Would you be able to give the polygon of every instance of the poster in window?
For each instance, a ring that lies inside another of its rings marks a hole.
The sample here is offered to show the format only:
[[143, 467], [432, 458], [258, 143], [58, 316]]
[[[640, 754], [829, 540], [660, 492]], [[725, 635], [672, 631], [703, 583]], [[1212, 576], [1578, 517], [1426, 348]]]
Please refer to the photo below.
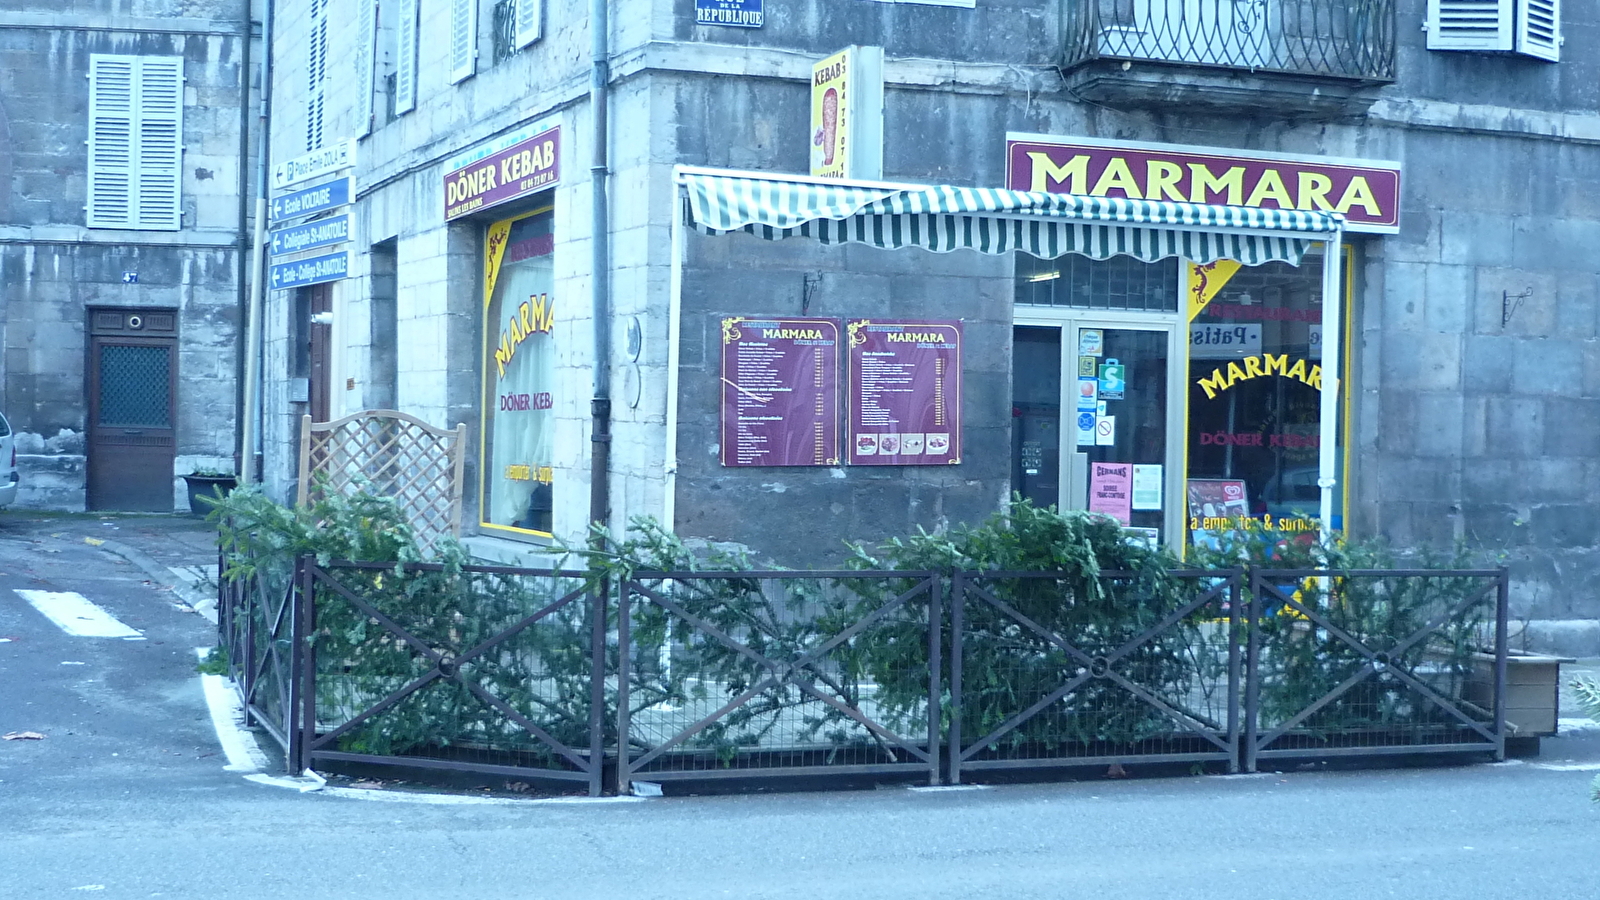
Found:
[[553, 331], [557, 320], [553, 270], [554, 237], [550, 212], [495, 223], [490, 227], [485, 246], [484, 372], [481, 524], [488, 529], [547, 536], [553, 532], [553, 435], [557, 385], [554, 372]]
[[848, 460], [854, 465], [940, 465], [961, 463], [962, 381], [962, 322], [944, 320], [857, 320], [848, 321]]

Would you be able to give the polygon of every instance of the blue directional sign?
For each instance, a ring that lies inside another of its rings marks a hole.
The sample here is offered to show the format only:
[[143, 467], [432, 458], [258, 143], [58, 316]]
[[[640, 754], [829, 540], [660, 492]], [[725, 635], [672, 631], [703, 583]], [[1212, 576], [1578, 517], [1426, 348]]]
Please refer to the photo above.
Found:
[[269, 256], [277, 256], [331, 245], [348, 241], [351, 217], [348, 213], [274, 231], [270, 235]]
[[353, 180], [349, 175], [316, 183], [292, 192], [282, 194], [270, 201], [269, 218], [273, 223], [298, 218], [348, 205], [353, 194]]
[[269, 288], [275, 290], [306, 286], [344, 279], [348, 274], [349, 251], [341, 251], [336, 253], [269, 266]]

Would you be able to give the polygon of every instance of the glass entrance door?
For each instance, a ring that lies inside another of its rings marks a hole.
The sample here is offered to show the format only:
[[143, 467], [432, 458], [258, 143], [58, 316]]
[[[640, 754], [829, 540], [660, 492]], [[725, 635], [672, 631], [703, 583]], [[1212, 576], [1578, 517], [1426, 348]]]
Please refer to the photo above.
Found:
[[1021, 321], [1015, 328], [1013, 394], [1013, 489], [1036, 504], [1087, 510], [1114, 518], [1130, 530], [1130, 536], [1157, 545], [1182, 540], [1182, 390], [1175, 322], [1072, 317], [1054, 320]]

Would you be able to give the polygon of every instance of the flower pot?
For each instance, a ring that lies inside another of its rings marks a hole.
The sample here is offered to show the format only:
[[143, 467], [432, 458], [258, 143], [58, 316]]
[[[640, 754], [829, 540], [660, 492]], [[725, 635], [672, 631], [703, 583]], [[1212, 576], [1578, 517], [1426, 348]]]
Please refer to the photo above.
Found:
[[201, 498], [219, 498], [225, 496], [238, 485], [234, 475], [220, 475], [216, 476], [191, 474], [183, 476], [187, 484], [189, 506], [192, 514], [203, 516], [211, 512], [212, 506]]

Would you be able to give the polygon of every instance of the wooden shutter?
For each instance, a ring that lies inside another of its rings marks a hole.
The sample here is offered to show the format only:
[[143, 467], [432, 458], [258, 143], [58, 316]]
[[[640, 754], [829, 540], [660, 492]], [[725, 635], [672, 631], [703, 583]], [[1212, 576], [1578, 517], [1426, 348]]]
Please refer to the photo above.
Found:
[[322, 148], [324, 140], [324, 110], [325, 106], [327, 66], [327, 0], [312, 0], [310, 33], [307, 43], [308, 76], [306, 150], [310, 151]]
[[138, 95], [136, 193], [136, 229], [177, 230], [181, 227], [180, 191], [181, 187], [183, 81], [181, 57], [143, 58], [139, 64]]
[[474, 74], [478, 39], [476, 0], [450, 0], [450, 83], [457, 83]]
[[1506, 51], [1512, 49], [1513, 23], [1513, 0], [1428, 0], [1428, 25], [1427, 48], [1435, 50], [1453, 50]]
[[415, 110], [417, 93], [416, 86], [417, 62], [418, 0], [398, 0], [398, 15], [396, 41], [395, 103], [394, 107], [396, 115]]
[[1561, 38], [1559, 0], [1517, 0], [1516, 50], [1520, 53], [1551, 61], [1559, 61]]
[[122, 228], [148, 230], [178, 230], [181, 226], [181, 183], [183, 82], [181, 57], [149, 57], [93, 54], [90, 63], [89, 84], [88, 195], [85, 224], [92, 228]]
[[520, 49], [538, 40], [541, 36], [542, 0], [515, 0], [515, 33], [514, 46]]
[[358, 31], [356, 52], [358, 99], [356, 110], [356, 137], [369, 135], [372, 128], [375, 89], [378, 0], [358, 0]]

